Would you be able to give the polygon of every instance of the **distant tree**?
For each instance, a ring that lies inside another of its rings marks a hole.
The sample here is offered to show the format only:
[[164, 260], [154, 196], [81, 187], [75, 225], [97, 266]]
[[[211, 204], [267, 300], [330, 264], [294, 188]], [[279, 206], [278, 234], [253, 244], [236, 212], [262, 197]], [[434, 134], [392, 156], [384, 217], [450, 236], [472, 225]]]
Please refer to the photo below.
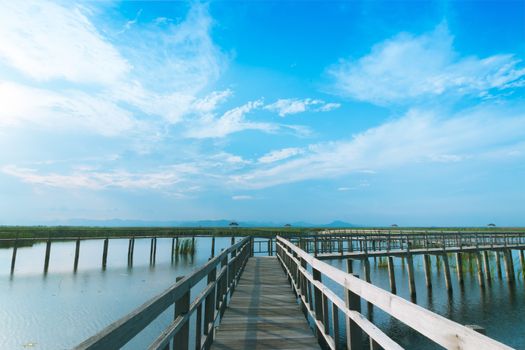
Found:
[[486, 226], [490, 227], [494, 227], [497, 226], [493, 223], [490, 223]]
[[237, 222], [233, 221], [229, 223], [229, 226], [232, 227], [238, 227], [239, 225]]
[[398, 227], [398, 225], [396, 224], [392, 224], [391, 227]]
[[290, 227], [293, 225], [289, 224], [285, 224], [284, 227]]

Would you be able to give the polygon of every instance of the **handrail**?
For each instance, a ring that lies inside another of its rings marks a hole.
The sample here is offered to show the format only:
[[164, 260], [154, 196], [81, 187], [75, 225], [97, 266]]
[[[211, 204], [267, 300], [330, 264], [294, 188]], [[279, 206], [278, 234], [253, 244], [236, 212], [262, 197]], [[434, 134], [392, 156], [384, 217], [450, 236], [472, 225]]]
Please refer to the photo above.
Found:
[[[430, 311], [334, 267], [312, 256], [282, 237], [277, 237], [277, 253], [281, 261], [286, 267], [290, 278], [303, 302], [303, 307], [312, 309], [311, 313], [315, 316], [318, 333], [325, 334], [330, 326], [327, 309], [329, 299], [336, 309], [340, 309], [353, 321], [350, 311], [358, 311], [355, 300], [360, 297], [366, 300], [436, 343], [448, 349], [495, 350], [511, 348], [495, 340], [478, 333], [473, 330], [441, 316]], [[326, 287], [321, 281], [321, 275], [325, 276], [342, 286], [346, 292], [346, 302], [343, 309], [342, 300], [335, 298], [333, 294], [328, 292]], [[386, 349], [399, 349], [397, 344], [387, 343], [382, 334], [372, 334], [366, 325], [362, 329], [376, 342]], [[347, 319], [347, 342], [352, 342], [351, 336], [356, 330], [351, 321]], [[330, 341], [330, 336], [323, 337], [331, 349], [337, 349], [337, 344]], [[311, 266], [312, 274], [307, 273], [307, 265]]]
[[[148, 349], [162, 349], [172, 341], [183, 347], [187, 348], [189, 333], [189, 321], [192, 314], [197, 311], [197, 325], [196, 342], [202, 346], [198, 348], [208, 349], [213, 339], [213, 326], [218, 318], [225, 310], [229, 295], [231, 296], [248, 258], [251, 250], [250, 238], [246, 237], [223, 251], [187, 276], [183, 277], [170, 287], [131, 312], [81, 343], [74, 349], [81, 350], [99, 350], [117, 349], [123, 346], [138, 334], [171, 305], [175, 304], [175, 319], [168, 327], [154, 342]], [[190, 305], [190, 289], [200, 281], [207, 276], [207, 285]], [[204, 308], [204, 320], [202, 316], [202, 308]], [[217, 275], [217, 267], [221, 268]]]

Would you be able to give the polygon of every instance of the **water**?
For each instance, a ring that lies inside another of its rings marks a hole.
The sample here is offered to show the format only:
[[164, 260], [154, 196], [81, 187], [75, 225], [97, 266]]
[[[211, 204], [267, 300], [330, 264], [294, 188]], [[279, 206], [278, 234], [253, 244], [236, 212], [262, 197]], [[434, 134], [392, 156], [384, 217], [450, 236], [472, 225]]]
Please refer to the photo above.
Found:
[[[446, 289], [443, 267], [436, 269], [436, 257], [431, 257], [432, 273], [432, 289], [428, 290], [425, 283], [425, 279], [422, 256], [414, 256], [414, 265], [416, 286], [417, 304], [463, 325], [474, 324], [484, 327], [488, 336], [517, 349], [525, 349], [525, 324], [522, 319], [525, 312], [525, 287], [522, 270], [519, 262], [518, 255], [514, 252], [514, 263], [516, 274], [515, 286], [509, 286], [505, 277], [505, 273], [502, 262], [503, 278], [499, 278], [495, 266], [495, 261], [491, 258], [491, 271], [492, 277], [490, 285], [485, 280], [485, 289], [480, 288], [477, 277], [477, 269], [474, 261], [472, 270], [464, 265], [464, 287], [459, 286], [457, 278], [454, 259], [449, 259], [452, 277], [453, 291], [450, 297]], [[386, 313], [375, 307], [371, 314], [374, 323], [403, 347], [409, 349], [442, 349], [438, 345], [391, 317]], [[408, 287], [408, 273], [405, 265], [400, 258], [394, 258], [397, 294], [410, 301], [410, 295]], [[381, 266], [379, 259], [374, 264], [374, 259], [370, 258], [372, 283], [390, 292], [388, 272], [386, 265]], [[346, 261], [337, 259], [326, 262], [346, 272]], [[323, 280], [339, 295], [344, 301], [342, 288], [330, 280]], [[354, 273], [364, 276], [363, 266], [359, 261], [354, 261]], [[370, 315], [366, 302], [362, 301], [361, 309], [363, 314]], [[344, 320], [342, 314], [339, 319]], [[340, 330], [344, 335], [344, 329]]]
[[[205, 263], [210, 256], [211, 239], [206, 237], [196, 237], [197, 249], [194, 258], [181, 258], [171, 265], [171, 239], [159, 238], [157, 242], [157, 257], [155, 266], [149, 266], [150, 239], [136, 239], [133, 269], [127, 267], [128, 240], [113, 239], [109, 241], [109, 251], [106, 271], [101, 269], [102, 240], [82, 241], [77, 274], [73, 273], [75, 242], [58, 242], [52, 244], [50, 264], [47, 275], [43, 274], [45, 243], [18, 249], [15, 274], [11, 277], [9, 272], [12, 249], [0, 249], [0, 349], [68, 349], [126, 314], [173, 284], [177, 276], [188, 274], [192, 269]], [[515, 254], [516, 283], [513, 287], [509, 286], [505, 278], [499, 279], [492, 260], [492, 282], [482, 290], [478, 284], [475, 263], [472, 271], [464, 267], [464, 288], [459, 287], [455, 273], [454, 261], [450, 260], [453, 288], [452, 297], [447, 294], [442, 267], [437, 271], [435, 260], [432, 256], [432, 292], [426, 290], [422, 256], [415, 256], [414, 263], [418, 304], [462, 324], [475, 324], [485, 327], [489, 336], [517, 349], [525, 349], [525, 324], [522, 319], [525, 312], [525, 286], [518, 258]], [[372, 317], [375, 324], [406, 349], [438, 349], [438, 346], [375, 307]], [[174, 310], [170, 307], [142, 333], [127, 345], [125, 349], [144, 349], [171, 322]], [[398, 295], [409, 300], [407, 271], [400, 258], [394, 258]], [[388, 269], [370, 258], [372, 282], [389, 291]], [[215, 238], [216, 253], [230, 245], [230, 238]], [[334, 266], [346, 271], [346, 261], [336, 259], [329, 262]], [[327, 279], [327, 284], [342, 297], [342, 288]], [[354, 262], [354, 271], [363, 277], [362, 267], [359, 262]], [[368, 316], [367, 304], [362, 302], [362, 312]], [[192, 299], [200, 289], [197, 285], [192, 291]], [[343, 317], [340, 322], [344, 327]]]
[[[30, 247], [18, 248], [15, 273], [10, 277], [11, 249], [0, 249], [0, 350], [33, 349], [69, 349], [166, 289], [174, 283], [177, 276], [188, 274], [192, 269], [205, 263], [211, 255], [211, 239], [206, 237], [196, 237], [197, 251], [193, 258], [179, 258], [172, 266], [171, 259], [171, 239], [158, 238], [156, 266], [149, 265], [150, 239], [136, 239], [133, 267], [128, 269], [127, 262], [128, 239], [109, 239], [109, 251], [106, 271], [101, 268], [103, 240], [82, 241], [77, 274], [73, 273], [75, 242], [57, 242], [52, 244], [48, 274], [43, 274], [45, 243], [39, 243]], [[145, 349], [169, 323], [173, 318], [174, 309], [169, 308], [139, 336], [127, 345], [126, 349]], [[216, 238], [215, 245], [216, 253], [230, 245], [230, 237]], [[198, 285], [192, 292], [192, 299], [198, 291]]]

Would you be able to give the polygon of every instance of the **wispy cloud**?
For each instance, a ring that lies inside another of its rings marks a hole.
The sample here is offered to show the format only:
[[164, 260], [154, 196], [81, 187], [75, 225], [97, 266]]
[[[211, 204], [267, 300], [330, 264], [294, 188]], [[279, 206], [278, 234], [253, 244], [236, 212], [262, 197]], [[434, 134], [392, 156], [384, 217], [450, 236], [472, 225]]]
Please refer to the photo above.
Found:
[[[523, 147], [521, 141], [525, 136], [525, 114], [518, 109], [506, 109], [499, 106], [484, 106], [473, 110], [464, 111], [447, 119], [442, 118], [437, 111], [411, 110], [403, 117], [369, 129], [348, 140], [310, 145], [302, 155], [276, 165], [262, 166], [244, 173], [231, 176], [231, 182], [246, 188], [263, 188], [281, 184], [307, 180], [332, 178], [351, 173], [375, 171], [410, 164], [423, 164], [431, 162], [457, 162], [463, 160], [484, 158], [500, 149], [505, 149], [505, 154], [512, 155], [511, 149], [519, 148], [518, 154]], [[506, 115], [504, 119], [499, 116]]]
[[80, 188], [98, 190], [109, 188], [138, 189], [146, 189], [153, 190], [169, 188], [184, 181], [188, 175], [196, 172], [196, 169], [186, 166], [174, 166], [155, 172], [142, 172], [134, 173], [122, 170], [118, 171], [105, 172], [92, 170], [89, 168], [80, 168], [67, 175], [53, 173], [43, 174], [35, 169], [29, 168], [23, 168], [12, 165], [2, 167], [2, 172], [20, 179], [25, 182], [35, 185], [41, 185], [62, 188]]
[[299, 154], [303, 153], [303, 150], [299, 148], [283, 148], [285, 149], [275, 150], [270, 152], [259, 158], [258, 161], [260, 163], [271, 163], [289, 158]]
[[241, 200], [249, 200], [253, 199], [253, 197], [249, 195], [234, 195], [233, 197], [232, 195], [232, 200], [238, 201]]
[[446, 95], [470, 95], [483, 96], [489, 94], [493, 90], [497, 91], [512, 87], [525, 85], [525, 68], [522, 61], [512, 55], [506, 54], [495, 55], [484, 58], [469, 56], [462, 57], [454, 51], [453, 38], [445, 24], [441, 24], [434, 31], [417, 36], [405, 32], [374, 46], [369, 54], [356, 60], [342, 60], [337, 64], [329, 68], [328, 72], [335, 80], [335, 91], [339, 94], [359, 100], [382, 104], [411, 102], [420, 98]]
[[26, 75], [39, 81], [44, 81], [52, 79], [64, 79], [71, 82], [86, 83], [112, 84], [119, 80], [131, 70], [132, 66], [96, 29], [86, 15], [85, 10], [75, 5], [63, 6], [45, 0], [30, 1], [1, 1], [0, 22], [0, 58], [6, 63], [17, 69]]
[[312, 99], [308, 98], [306, 99], [280, 99], [273, 103], [265, 106], [264, 108], [271, 111], [277, 112], [279, 116], [284, 117], [288, 115], [300, 113], [308, 111], [321, 112], [327, 112], [335, 109], [340, 107], [340, 103], [327, 103], [322, 100], [316, 99]]

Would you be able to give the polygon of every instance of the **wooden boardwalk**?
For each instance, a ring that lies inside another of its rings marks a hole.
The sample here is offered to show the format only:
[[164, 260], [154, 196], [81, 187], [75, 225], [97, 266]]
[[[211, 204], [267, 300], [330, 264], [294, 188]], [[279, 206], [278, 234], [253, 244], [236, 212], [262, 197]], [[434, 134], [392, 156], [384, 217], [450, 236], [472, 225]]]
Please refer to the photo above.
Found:
[[282, 268], [276, 257], [252, 257], [248, 261], [233, 295], [232, 299], [217, 330], [216, 336], [211, 348], [215, 350], [238, 349], [320, 349], [317, 339], [308, 325]]

